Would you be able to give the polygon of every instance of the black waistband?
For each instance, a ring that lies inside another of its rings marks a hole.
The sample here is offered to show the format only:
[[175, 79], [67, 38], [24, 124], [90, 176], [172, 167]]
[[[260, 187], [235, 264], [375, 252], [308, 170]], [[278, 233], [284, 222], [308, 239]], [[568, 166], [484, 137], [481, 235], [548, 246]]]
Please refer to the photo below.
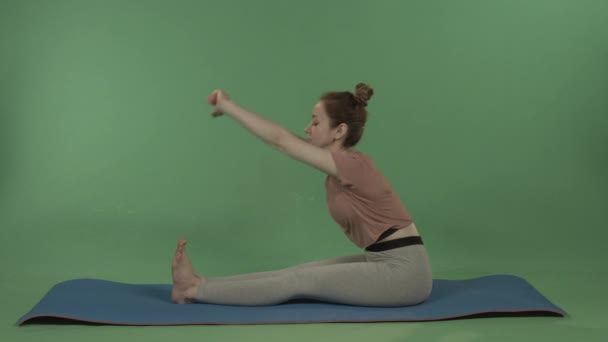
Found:
[[384, 251], [401, 247], [413, 245], [423, 245], [423, 242], [420, 236], [410, 236], [408, 237], [400, 238], [373, 244], [364, 249], [367, 251], [376, 252]]

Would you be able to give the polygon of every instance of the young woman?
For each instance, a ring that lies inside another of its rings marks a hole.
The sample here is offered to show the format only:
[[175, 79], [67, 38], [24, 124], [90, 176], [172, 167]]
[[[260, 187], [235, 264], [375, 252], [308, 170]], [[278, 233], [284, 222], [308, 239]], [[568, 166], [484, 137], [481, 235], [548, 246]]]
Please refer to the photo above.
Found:
[[327, 204], [331, 215], [347, 237], [357, 246], [364, 249], [363, 253], [302, 264], [278, 270], [216, 278], [204, 277], [196, 273], [185, 251], [186, 240], [180, 238], [172, 265], [173, 286], [172, 301], [180, 304], [197, 302], [215, 304], [256, 306], [261, 305], [274, 305], [294, 299], [309, 299], [340, 304], [367, 306], [408, 306], [423, 302], [430, 294], [432, 287], [432, 274], [426, 249], [409, 213], [385, 177], [375, 166], [371, 158], [361, 152], [352, 149], [362, 137], [367, 117], [366, 107], [374, 90], [361, 82], [353, 91], [328, 92], [322, 95], [313, 109], [311, 122], [305, 129], [308, 139], [302, 139], [281, 126], [240, 107], [222, 90], [214, 90], [207, 100], [213, 106], [212, 117], [226, 115], [235, 120], [253, 134], [280, 152], [311, 166], [328, 175], [325, 181]]

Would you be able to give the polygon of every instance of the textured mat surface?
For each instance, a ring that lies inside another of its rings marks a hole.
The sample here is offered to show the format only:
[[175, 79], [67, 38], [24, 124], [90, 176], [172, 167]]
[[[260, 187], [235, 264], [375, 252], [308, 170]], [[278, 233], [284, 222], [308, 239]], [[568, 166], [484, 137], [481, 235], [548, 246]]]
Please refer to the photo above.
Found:
[[115, 325], [254, 324], [269, 324], [339, 322], [373, 322], [426, 321], [464, 318], [510, 316], [566, 316], [565, 311], [553, 304], [523, 278], [511, 275], [493, 275], [477, 278], [458, 280], [434, 279], [432, 295], [424, 303], [414, 306], [393, 308], [352, 306], [300, 300], [287, 302], [280, 305], [255, 307], [200, 304], [175, 305], [170, 300], [171, 284], [128, 284], [96, 279], [74, 279], [57, 284], [27, 313], [18, 320], [17, 325], [55, 322], [108, 324]]

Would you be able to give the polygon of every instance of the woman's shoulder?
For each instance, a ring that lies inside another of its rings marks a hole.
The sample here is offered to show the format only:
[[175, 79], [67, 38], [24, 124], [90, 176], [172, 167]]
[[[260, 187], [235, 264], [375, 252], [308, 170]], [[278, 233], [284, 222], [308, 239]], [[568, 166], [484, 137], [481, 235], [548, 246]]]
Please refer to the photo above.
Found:
[[382, 195], [391, 189], [385, 176], [376, 166], [371, 156], [363, 151], [350, 149], [334, 152], [336, 155], [338, 174], [342, 185], [354, 185], [356, 190], [365, 194], [365, 196], [373, 196]]
[[359, 171], [370, 170], [377, 170], [373, 158], [368, 154], [359, 150], [347, 149], [345, 150], [341, 150], [334, 152], [334, 158], [341, 164], [346, 164], [359, 169]]
[[341, 153], [343, 153], [351, 158], [359, 160], [368, 162], [373, 165], [373, 158], [368, 154], [360, 150], [355, 150], [349, 149], [347, 150], [342, 150]]
[[343, 153], [343, 154], [355, 157], [364, 157], [369, 158], [370, 156], [366, 153], [360, 150], [350, 149], [340, 149], [342, 150], [338, 150], [337, 153]]

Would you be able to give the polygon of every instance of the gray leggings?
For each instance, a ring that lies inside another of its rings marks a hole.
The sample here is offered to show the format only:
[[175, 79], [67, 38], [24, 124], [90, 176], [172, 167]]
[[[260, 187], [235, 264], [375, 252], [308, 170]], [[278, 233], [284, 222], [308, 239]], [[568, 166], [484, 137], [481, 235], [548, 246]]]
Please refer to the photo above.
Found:
[[379, 252], [364, 251], [360, 254], [340, 257], [298, 265], [279, 270], [224, 277], [208, 278], [199, 289], [197, 301], [212, 304], [256, 306], [263, 305], [274, 305], [294, 299], [309, 299], [332, 303], [363, 306], [408, 306], [423, 302], [430, 294], [432, 286], [432, 276], [428, 257], [424, 245], [411, 245]]

